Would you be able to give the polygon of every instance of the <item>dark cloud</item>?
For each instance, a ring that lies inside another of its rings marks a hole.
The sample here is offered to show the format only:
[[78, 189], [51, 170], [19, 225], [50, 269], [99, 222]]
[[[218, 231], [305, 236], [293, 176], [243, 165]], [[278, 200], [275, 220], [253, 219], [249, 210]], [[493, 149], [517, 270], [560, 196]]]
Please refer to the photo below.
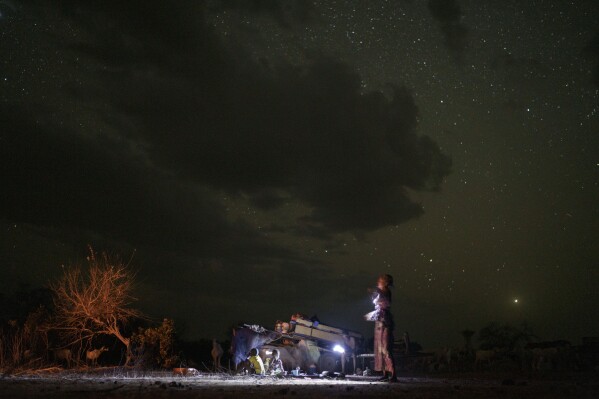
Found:
[[444, 35], [445, 39], [445, 44], [460, 63], [462, 61], [467, 45], [469, 31], [466, 25], [461, 22], [462, 14], [461, 8], [456, 0], [428, 0], [428, 6], [429, 10], [434, 19], [439, 23], [440, 28]]
[[[93, 39], [73, 44], [73, 48], [94, 58], [99, 64], [92, 85], [99, 98], [112, 104], [110, 119], [116, 114], [135, 127], [125, 133], [130, 139], [143, 141], [153, 160], [169, 170], [215, 189], [248, 196], [253, 204], [266, 209], [281, 205], [281, 197], [290, 196], [306, 203], [313, 211], [301, 220], [333, 231], [370, 230], [405, 221], [422, 213], [422, 209], [409, 198], [406, 189], [436, 189], [449, 171], [450, 162], [433, 141], [415, 134], [418, 111], [410, 93], [402, 88], [396, 88], [391, 100], [378, 93], [361, 93], [360, 77], [345, 64], [320, 56], [301, 66], [256, 64], [243, 54], [226, 52], [215, 34], [203, 24], [203, 8], [179, 5], [165, 13], [162, 7], [153, 8], [146, 4], [142, 16], [132, 13], [133, 5], [107, 10], [79, 11], [73, 18]], [[121, 15], [116, 26], [112, 16], [115, 12]], [[155, 29], [151, 21], [159, 21], [161, 30]], [[92, 17], [96, 23], [86, 23]]]
[[106, 137], [86, 138], [62, 128], [31, 122], [22, 110], [3, 108], [2, 118], [5, 122], [2, 135], [2, 185], [7, 188], [2, 198], [2, 209], [5, 217], [21, 221], [35, 222], [44, 225], [58, 225], [102, 231], [121, 239], [128, 239], [133, 229], [142, 242], [152, 238], [143, 236], [143, 232], [155, 229], [168, 232], [166, 245], [174, 233], [178, 240], [185, 237], [167, 226], [170, 218], [167, 198], [174, 191], [179, 191], [149, 168], [145, 168], [141, 160], [133, 160], [124, 143], [115, 143]]
[[[77, 263], [83, 259], [88, 243], [99, 250], [117, 253], [127, 258], [134, 254], [133, 265], [140, 270], [138, 275], [139, 287], [136, 292], [140, 299], [139, 307], [148, 314], [159, 318], [165, 315], [185, 319], [196, 316], [219, 321], [225, 308], [230, 314], [258, 317], [258, 309], [273, 308], [261, 290], [251, 289], [262, 285], [265, 279], [278, 283], [266, 292], [283, 297], [289, 290], [284, 278], [318, 271], [324, 264], [258, 235], [253, 228], [240, 220], [230, 222], [214, 193], [163, 171], [135, 153], [127, 142], [116, 142], [110, 137], [82, 137], [80, 133], [50, 124], [30, 121], [28, 112], [21, 109], [4, 107], [0, 112], [3, 127], [0, 133], [0, 184], [3, 188], [0, 198], [0, 252], [2, 256], [1, 290], [11, 292], [16, 282], [25, 281], [44, 286], [61, 272], [59, 265]], [[206, 305], [195, 311], [194, 303], [215, 303], [225, 287], [231, 292], [245, 292], [245, 301], [219, 299], [220, 309], [205, 311]], [[182, 310], [171, 305], [182, 298], [189, 304]], [[321, 283], [328, 273], [321, 269], [318, 273]], [[202, 322], [197, 328], [205, 332]], [[278, 304], [278, 310], [283, 310], [284, 305]]]
[[[59, 264], [82, 259], [87, 244], [127, 256], [137, 249], [133, 264], [138, 265], [140, 307], [150, 315], [190, 319], [197, 330], [214, 330], [216, 320], [244, 318], [254, 323], [271, 323], [270, 317], [287, 318], [290, 311], [321, 312], [328, 307], [339, 308], [340, 293], [329, 290], [343, 281], [343, 296], [363, 295], [363, 288], [350, 293], [347, 287], [365, 284], [348, 270], [340, 273], [338, 265], [317, 253], [338, 256], [346, 250], [338, 233], [350, 232], [360, 238], [366, 232], [422, 215], [422, 207], [411, 200], [407, 190], [436, 190], [449, 172], [450, 160], [431, 139], [417, 134], [418, 110], [410, 91], [402, 87], [393, 87], [389, 95], [362, 91], [360, 76], [348, 65], [316, 53], [303, 65], [292, 65], [281, 60], [255, 62], [249, 54], [224, 42], [206, 23], [204, 2], [118, 2], [84, 3], [64, 1], [54, 4], [32, 2], [10, 29], [25, 32], [26, 40], [16, 36], [0, 42], [2, 54], [15, 49], [4, 86], [9, 92], [1, 109], [0, 152], [0, 225], [6, 228], [2, 235], [6, 281], [26, 280], [31, 273], [41, 285], [57, 275]], [[22, 69], [38, 70], [30, 55], [37, 52], [46, 57], [42, 73], [23, 76]], [[184, 298], [185, 306], [173, 310], [172, 304]], [[40, 29], [29, 30], [32, 19]]]
[[[387, 272], [395, 277], [394, 306], [398, 326], [427, 347], [459, 344], [459, 331], [467, 327], [475, 329], [491, 317], [503, 319], [530, 318], [548, 339], [567, 333], [574, 341], [594, 327], [581, 321], [596, 301], [597, 219], [595, 158], [597, 122], [595, 92], [584, 85], [599, 57], [595, 41], [586, 50], [591, 61], [577, 67], [581, 49], [597, 27], [589, 8], [564, 3], [549, 7], [522, 1], [516, 8], [452, 1], [423, 2], [425, 9], [381, 2], [331, 2], [103, 1], [11, 1], [23, 5], [1, 18], [0, 134], [0, 291], [14, 290], [20, 280], [40, 286], [61, 272], [60, 264], [85, 259], [86, 244], [129, 258], [133, 251], [141, 309], [160, 320], [165, 316], [188, 320], [191, 336], [222, 337], [229, 324], [239, 320], [270, 326], [297, 311], [317, 315], [327, 324], [373, 331], [361, 318], [371, 307], [365, 288], [375, 283], [378, 273]], [[419, 115], [426, 115], [425, 128], [459, 159], [458, 176], [446, 179], [450, 162], [433, 140], [419, 135]], [[485, 24], [478, 43], [492, 43], [471, 54], [466, 26], [471, 19]], [[449, 57], [471, 59], [472, 68], [458, 68], [445, 62]], [[369, 91], [390, 79], [397, 85], [381, 93]], [[319, 24], [297, 7], [314, 5]], [[447, 194], [435, 195], [417, 193], [447, 185]], [[413, 197], [426, 204], [427, 217], [414, 221], [424, 210]], [[431, 25], [439, 40], [429, 41]], [[512, 307], [515, 296], [521, 299], [519, 308]], [[400, 85], [400, 78], [419, 95]], [[460, 131], [440, 133], [447, 126]]]
[[[89, 238], [93, 243], [103, 242], [108, 243], [107, 239], [128, 243], [132, 246], [157, 247], [167, 251], [182, 251], [208, 258], [221, 258], [232, 263], [249, 264], [280, 257], [293, 258], [293, 254], [262, 241], [244, 223], [228, 221], [223, 207], [216, 199], [214, 194], [192, 182], [177, 178], [155, 167], [131, 148], [131, 143], [104, 135], [85, 137], [78, 133], [51, 124], [31, 121], [26, 110], [4, 107], [0, 112], [4, 124], [0, 139], [1, 184], [4, 189], [0, 201], [0, 218], [43, 226], [54, 226], [60, 231], [79, 231], [78, 236]], [[75, 235], [55, 232], [57, 238], [62, 235], [66, 242], [72, 243]], [[96, 232], [100, 237], [94, 237], [84, 232]]]
[[[284, 62], [258, 63], [241, 51], [231, 51], [205, 22], [203, 3], [102, 2], [94, 4], [64, 1], [54, 5], [32, 2], [24, 14], [42, 26], [61, 26], [46, 37], [46, 46], [62, 56], [59, 62], [46, 64], [54, 76], [49, 85], [34, 87], [47, 76], [9, 87], [12, 106], [5, 102], [0, 112], [0, 185], [0, 217], [7, 239], [14, 240], [13, 222], [24, 232], [16, 248], [3, 247], [15, 269], [3, 274], [17, 280], [24, 276], [26, 245], [53, 256], [32, 267], [46, 282], [56, 270], [45, 265], [69, 261], [65, 254], [81, 253], [90, 242], [100, 250], [110, 248], [126, 255], [138, 247], [135, 263], [142, 266], [140, 296], [148, 307], [171, 303], [179, 293], [197, 304], [222, 300], [220, 309], [251, 318], [265, 317], [258, 309], [273, 308], [272, 297], [294, 298], [274, 306], [287, 318], [289, 309], [316, 310], [329, 294], [325, 287], [338, 284], [337, 272], [324, 260], [290, 247], [301, 238], [338, 255], [344, 248], [334, 235], [348, 231], [357, 235], [422, 215], [422, 207], [411, 200], [407, 190], [437, 190], [450, 169], [450, 161], [430, 138], [417, 135], [418, 109], [409, 90], [395, 86], [388, 97], [378, 92], [363, 93], [360, 76], [345, 63], [316, 54], [302, 66]], [[231, 203], [249, 205], [266, 213], [285, 212], [283, 207], [292, 203], [294, 211], [281, 220], [268, 219], [258, 231], [244, 212], [227, 209]], [[12, 76], [17, 76], [22, 62], [31, 58], [29, 48], [14, 57]], [[244, 298], [223, 298], [223, 286], [232, 292], [244, 292]], [[48, 30], [32, 31], [26, 46]], [[27, 31], [28, 20], [21, 20], [15, 30]], [[319, 284], [304, 284], [307, 276], [315, 276]], [[21, 96], [23, 86], [32, 94]]]
[[287, 198], [274, 190], [265, 189], [260, 192], [253, 195], [250, 199], [250, 203], [254, 206], [260, 209], [264, 210], [268, 210], [277, 208], [284, 204]]

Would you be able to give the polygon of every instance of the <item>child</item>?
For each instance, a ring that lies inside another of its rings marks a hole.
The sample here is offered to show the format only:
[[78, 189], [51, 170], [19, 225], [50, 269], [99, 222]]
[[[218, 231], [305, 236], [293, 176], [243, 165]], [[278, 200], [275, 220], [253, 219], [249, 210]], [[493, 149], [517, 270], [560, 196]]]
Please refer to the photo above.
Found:
[[254, 370], [255, 374], [262, 375], [266, 374], [265, 373], [265, 368], [262, 360], [258, 353], [258, 351], [256, 348], [252, 348], [250, 351], [248, 360], [250, 363], [252, 369]]
[[272, 352], [272, 356], [270, 364], [269, 369], [270, 374], [275, 375], [283, 375], [284, 373], [284, 369], [282, 361], [280, 358], [280, 354], [278, 350], [274, 349]]

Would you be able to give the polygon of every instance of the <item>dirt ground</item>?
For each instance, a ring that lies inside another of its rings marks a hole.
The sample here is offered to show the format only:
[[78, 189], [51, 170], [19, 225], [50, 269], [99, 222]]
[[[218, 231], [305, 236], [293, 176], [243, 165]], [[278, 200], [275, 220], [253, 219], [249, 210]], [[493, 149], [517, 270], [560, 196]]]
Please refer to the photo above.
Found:
[[599, 398], [599, 377], [598, 373], [563, 376], [546, 376], [542, 378], [520, 378], [512, 376], [471, 375], [431, 376], [400, 375], [400, 382], [395, 384], [375, 381], [366, 377], [349, 377], [343, 380], [294, 377], [281, 378], [246, 376], [230, 376], [223, 374], [202, 374], [190, 377], [174, 376], [170, 373], [156, 372], [140, 375], [105, 370], [92, 373], [59, 373], [36, 375], [3, 376], [0, 380], [0, 398], [83, 398], [87, 399], [102, 398], [229, 398], [264, 397], [313, 398], [374, 398], [395, 397], [419, 399], [446, 398]]

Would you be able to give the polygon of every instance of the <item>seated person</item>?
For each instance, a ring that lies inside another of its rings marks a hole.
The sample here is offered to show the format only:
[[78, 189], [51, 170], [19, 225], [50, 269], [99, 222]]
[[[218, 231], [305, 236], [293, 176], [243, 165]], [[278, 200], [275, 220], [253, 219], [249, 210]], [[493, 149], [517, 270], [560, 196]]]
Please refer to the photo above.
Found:
[[260, 375], [264, 375], [266, 371], [262, 360], [258, 353], [258, 351], [256, 348], [252, 348], [250, 351], [248, 360], [250, 364], [251, 369], [253, 369], [254, 373]]
[[272, 352], [272, 356], [269, 367], [269, 373], [273, 375], [283, 375], [284, 373], [284, 369], [282, 361], [280, 358], [280, 354], [278, 350], [275, 348]]
[[242, 374], [250, 374], [265, 375], [266, 369], [262, 360], [258, 353], [258, 349], [252, 347], [246, 360], [239, 364], [237, 368], [237, 373]]

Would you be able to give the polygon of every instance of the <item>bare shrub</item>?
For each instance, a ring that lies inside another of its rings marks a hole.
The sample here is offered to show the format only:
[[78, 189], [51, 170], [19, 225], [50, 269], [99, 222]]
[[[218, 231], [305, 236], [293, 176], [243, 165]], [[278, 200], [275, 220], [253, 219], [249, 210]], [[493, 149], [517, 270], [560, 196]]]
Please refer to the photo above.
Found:
[[3, 369], [19, 367], [23, 361], [25, 348], [24, 349], [25, 342], [23, 335], [23, 331], [17, 324], [12, 324], [9, 326], [3, 326], [0, 330], [0, 365]]
[[90, 254], [87, 259], [88, 267], [84, 270], [78, 264], [65, 269], [61, 278], [50, 285], [55, 309], [55, 316], [51, 328], [57, 331], [66, 348], [77, 344], [80, 348], [84, 342], [88, 343], [95, 337], [99, 335], [109, 335], [116, 338], [125, 345], [129, 352], [130, 338], [123, 335], [122, 328], [130, 320], [141, 316], [140, 312], [129, 306], [136, 300], [132, 295], [134, 278], [134, 274], [127, 265], [118, 258], [112, 258], [104, 253], [100, 256], [96, 255], [90, 246]]
[[21, 364], [23, 357], [24, 347], [23, 331], [18, 328], [12, 336], [12, 339], [10, 343], [10, 349], [9, 347], [12, 362], [13, 366], [17, 366]]
[[4, 331], [0, 329], [0, 369], [5, 369], [7, 366], [6, 358], [5, 354], [6, 346], [5, 341], [6, 339], [4, 335]]

